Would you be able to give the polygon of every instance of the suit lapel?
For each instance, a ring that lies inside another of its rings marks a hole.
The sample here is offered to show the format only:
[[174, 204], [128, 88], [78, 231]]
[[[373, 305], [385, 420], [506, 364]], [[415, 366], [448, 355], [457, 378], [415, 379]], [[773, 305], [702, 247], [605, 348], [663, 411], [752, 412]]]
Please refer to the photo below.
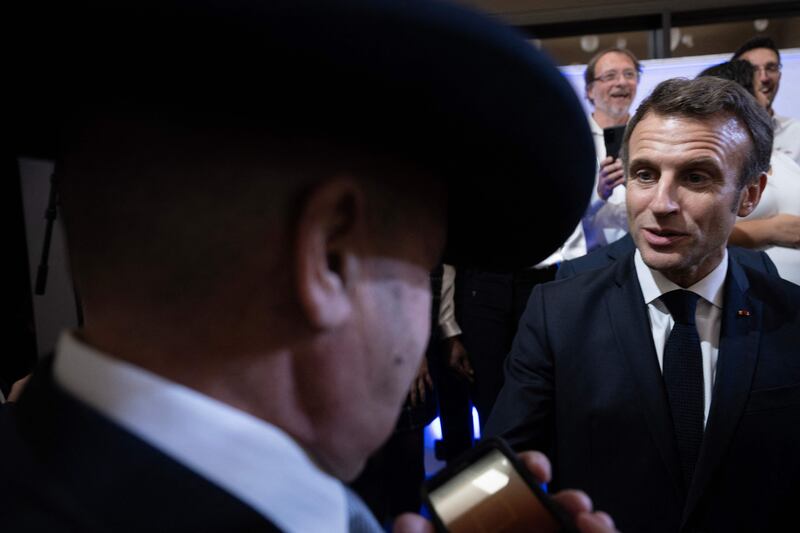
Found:
[[757, 361], [763, 307], [761, 302], [747, 296], [749, 284], [742, 268], [735, 260], [730, 259], [725, 287], [717, 369], [711, 406], [698, 462], [690, 489], [683, 517], [684, 524], [703, 495], [714, 473], [724, 458], [747, 401]]
[[633, 381], [633, 386], [637, 387], [645, 417], [655, 446], [658, 450], [673, 482], [673, 487], [680, 501], [685, 498], [685, 494], [673, 426], [666, 393], [653, 342], [647, 310], [635, 270], [632, 253], [617, 262], [616, 286], [606, 301], [609, 321], [612, 326], [616, 340], [631, 370]]

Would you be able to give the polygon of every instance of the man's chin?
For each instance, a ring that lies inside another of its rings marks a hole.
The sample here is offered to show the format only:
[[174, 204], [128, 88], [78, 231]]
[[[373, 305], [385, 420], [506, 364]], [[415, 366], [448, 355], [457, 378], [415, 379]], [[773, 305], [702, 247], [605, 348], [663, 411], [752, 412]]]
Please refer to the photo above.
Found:
[[650, 269], [662, 272], [668, 272], [681, 268], [685, 261], [684, 255], [676, 251], [662, 251], [647, 247], [640, 247], [640, 251], [642, 256], [643, 261]]

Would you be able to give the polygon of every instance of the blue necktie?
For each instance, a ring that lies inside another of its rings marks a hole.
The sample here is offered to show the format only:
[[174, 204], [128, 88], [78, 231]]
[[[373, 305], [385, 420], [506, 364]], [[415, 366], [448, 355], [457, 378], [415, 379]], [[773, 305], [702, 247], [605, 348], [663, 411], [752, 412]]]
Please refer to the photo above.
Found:
[[695, 323], [695, 311], [699, 296], [689, 291], [676, 290], [664, 294], [660, 297], [668, 309], [674, 321], [674, 325], [665, 345], [663, 357], [663, 376], [668, 395], [685, 485], [688, 490], [694, 472], [704, 431], [704, 382], [700, 341]]

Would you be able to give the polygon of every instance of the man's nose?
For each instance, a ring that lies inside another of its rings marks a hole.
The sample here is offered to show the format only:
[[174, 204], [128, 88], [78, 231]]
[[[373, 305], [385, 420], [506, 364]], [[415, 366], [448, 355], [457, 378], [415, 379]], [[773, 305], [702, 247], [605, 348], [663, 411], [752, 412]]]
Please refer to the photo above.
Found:
[[679, 209], [678, 192], [678, 187], [674, 180], [669, 176], [662, 176], [655, 188], [653, 196], [650, 203], [650, 209], [656, 215], [665, 215], [673, 213]]
[[761, 66], [763, 67], [754, 67], [756, 78], [759, 82], [763, 83], [770, 80], [770, 78], [767, 72], [765, 67]]

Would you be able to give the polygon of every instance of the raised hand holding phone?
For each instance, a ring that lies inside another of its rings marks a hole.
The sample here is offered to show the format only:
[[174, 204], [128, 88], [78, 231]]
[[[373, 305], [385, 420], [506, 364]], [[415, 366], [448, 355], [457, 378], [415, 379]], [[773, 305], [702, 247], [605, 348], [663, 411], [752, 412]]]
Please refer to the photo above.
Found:
[[[500, 532], [533, 531], [548, 533], [579, 531], [586, 533], [614, 531], [612, 520], [605, 513], [591, 513], [591, 500], [581, 491], [564, 491], [550, 498], [538, 484], [550, 479], [550, 466], [546, 456], [537, 452], [525, 452], [517, 456], [502, 439], [489, 439], [464, 455], [428, 481], [423, 490], [423, 495], [438, 531], [457, 533], [488, 530]], [[421, 523], [415, 523], [413, 517], [405, 517], [396, 524], [406, 528], [401, 531], [426, 531]]]

